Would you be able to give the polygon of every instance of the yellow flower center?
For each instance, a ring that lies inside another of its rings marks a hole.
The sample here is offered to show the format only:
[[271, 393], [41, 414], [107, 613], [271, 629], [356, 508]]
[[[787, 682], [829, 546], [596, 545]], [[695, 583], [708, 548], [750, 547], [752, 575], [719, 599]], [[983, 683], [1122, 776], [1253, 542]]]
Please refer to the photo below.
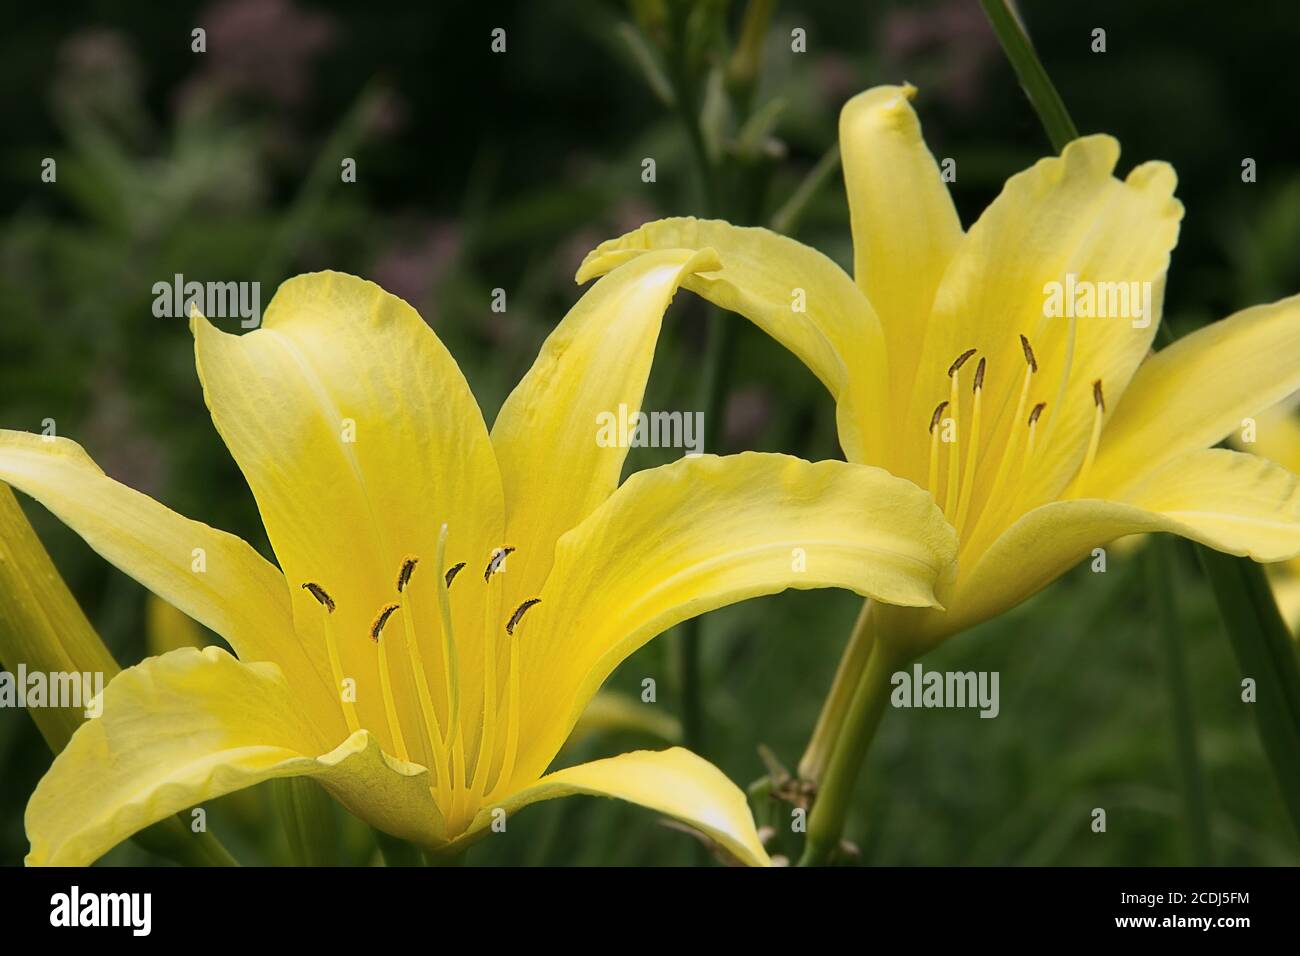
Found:
[[[432, 760], [430, 790], [452, 834], [464, 828], [487, 799], [511, 781], [517, 754], [520, 714], [519, 654], [515, 633], [528, 610], [541, 601], [537, 597], [525, 601], [515, 609], [504, 626], [510, 641], [510, 659], [507, 673], [506, 730], [504, 753], [497, 774], [490, 779], [499, 713], [495, 640], [483, 642], [489, 654], [483, 665], [483, 721], [474, 761], [469, 762], [461, 717], [461, 670], [451, 611], [450, 588], [466, 562], [453, 564], [435, 580], [442, 643], [444, 692], [447, 703], [445, 727], [439, 719], [417, 636], [419, 632], [413, 601], [400, 601], [409, 593], [420, 558], [414, 555], [404, 558], [396, 579], [397, 602], [383, 604], [374, 618], [368, 635], [376, 647], [380, 687], [387, 731], [378, 735], [390, 742], [391, 751], [403, 761], [412, 762], [408, 740], [423, 743]], [[411, 682], [415, 689], [422, 722], [416, 727], [404, 727], [394, 690], [394, 665], [389, 653], [387, 632], [392, 616], [401, 613]], [[320, 583], [308, 582], [302, 585], [320, 604], [330, 665], [336, 686], [342, 689], [344, 681], [339, 645], [331, 623], [336, 604]], [[514, 548], [503, 546], [494, 550], [482, 575], [487, 586]], [[340, 694], [341, 708], [350, 733], [363, 728], [356, 707], [347, 695]], [[437, 560], [439, 568], [446, 566], [447, 525], [443, 525], [439, 536]]]
[[[961, 353], [948, 368], [949, 396], [936, 405], [928, 426], [930, 433], [927, 488], [959, 534], [963, 554], [1018, 515], [1013, 511], [1022, 498], [1035, 460], [1045, 452], [1040, 440], [1040, 422], [1047, 408], [1046, 400], [1029, 405], [1031, 394], [1038, 384], [1039, 365], [1027, 336], [1019, 335], [1026, 365], [1010, 427], [1003, 441], [993, 444], [983, 432], [984, 397], [987, 362], [982, 356], [976, 365], [971, 392], [969, 429], [964, 429], [961, 418], [961, 370], [978, 351], [972, 348]], [[1095, 412], [1088, 448], [1075, 485], [1081, 484], [1092, 466], [1100, 439], [1105, 405], [1101, 379], [1092, 382]], [[975, 476], [980, 468], [992, 474], [982, 495], [975, 494]], [[940, 487], [940, 467], [945, 471], [944, 487]]]

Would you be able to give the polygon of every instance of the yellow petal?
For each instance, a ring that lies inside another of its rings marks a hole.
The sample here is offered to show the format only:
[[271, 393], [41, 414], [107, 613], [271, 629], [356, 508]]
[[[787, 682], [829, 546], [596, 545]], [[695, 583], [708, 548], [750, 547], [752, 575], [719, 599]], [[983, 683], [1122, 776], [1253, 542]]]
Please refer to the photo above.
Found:
[[338, 746], [324, 740], [300, 712], [301, 707], [275, 664], [243, 664], [218, 648], [178, 650], [123, 671], [105, 688], [103, 717], [84, 723], [39, 783], [27, 808], [25, 822], [31, 846], [28, 865], [87, 865], [147, 825], [208, 800], [272, 778], [312, 775], [356, 814], [392, 834], [433, 846], [441, 839], [440, 818], [427, 788], [427, 770], [387, 758], [367, 731], [359, 731]]
[[1294, 636], [1300, 641], [1300, 569], [1288, 566], [1286, 571], [1276, 573], [1271, 576], [1272, 590], [1280, 612]]
[[[10, 490], [0, 483], [0, 619], [0, 666], [12, 671], [25, 664], [29, 671], [49, 673], [99, 673], [108, 681], [118, 672], [117, 664], [73, 597]], [[42, 707], [27, 711], [53, 751], [58, 753], [85, 718], [85, 707], [66, 708]]]
[[202, 648], [209, 643], [200, 628], [192, 619], [162, 599], [150, 594], [146, 606], [146, 643], [149, 656], [156, 656], [184, 647]]
[[1211, 446], [1242, 426], [1244, 420], [1281, 401], [1300, 387], [1300, 295], [1274, 303], [1249, 308], [1184, 337], [1154, 355], [1140, 367], [1104, 432], [1085, 491], [1119, 489], [1145, 477], [1151, 470], [1187, 452]]
[[[758, 838], [753, 817], [743, 792], [713, 765], [681, 747], [663, 751], [636, 751], [579, 765], [549, 774], [533, 785], [514, 794], [498, 805], [509, 814], [534, 802], [572, 795], [589, 795], [620, 798], [671, 817], [702, 832], [744, 865], [769, 866], [771, 861]], [[493, 807], [482, 810], [471, 830], [481, 830], [491, 823]]]
[[960, 221], [934, 158], [924, 142], [916, 113], [910, 103], [917, 90], [906, 85], [876, 87], [850, 99], [841, 112], [839, 124], [841, 152], [853, 234], [855, 280], [872, 304], [882, 324], [888, 352], [891, 391], [905, 397], [910, 394], [936, 289], [963, 234]]
[[628, 449], [620, 443], [600, 441], [602, 416], [608, 416], [616, 422], [639, 411], [665, 310], [684, 275], [718, 266], [712, 253], [672, 250], [647, 254], [612, 271], [587, 292], [545, 341], [534, 364], [502, 406], [491, 433], [509, 506], [506, 539], [520, 547], [509, 559], [509, 573], [503, 582], [510, 591], [507, 608], [538, 594], [552, 563], [555, 541], [604, 501], [617, 487]]
[[[387, 729], [374, 647], [367, 633], [381, 605], [398, 600], [395, 581], [408, 554], [422, 560], [407, 600], [414, 602], [424, 661], [437, 672], [443, 665], [431, 580], [446, 570], [434, 567], [440, 526], [449, 524], [447, 559], [481, 569], [503, 541], [503, 509], [500, 476], [482, 415], [455, 360], [411, 306], [372, 283], [348, 275], [326, 272], [295, 277], [282, 285], [266, 310], [263, 327], [243, 335], [221, 333], [200, 316], [193, 321], [198, 369], [212, 418], [255, 495], [272, 546], [290, 584], [296, 627], [316, 648], [324, 647], [320, 607], [300, 585], [315, 581], [331, 595], [338, 609], [331, 615], [344, 673], [356, 679], [362, 726]], [[389, 653], [403, 724], [422, 725], [403, 641], [394, 640]], [[485, 589], [459, 588], [452, 603], [458, 632], [475, 633], [498, 611], [484, 608]], [[459, 658], [468, 714], [476, 712], [473, 690], [481, 686], [481, 646], [471, 641]], [[432, 689], [446, 707], [441, 680]], [[471, 740], [477, 721], [465, 727]]]
[[955, 556], [955, 536], [928, 495], [910, 483], [871, 467], [826, 460], [814, 464], [784, 455], [749, 453], [728, 457], [700, 456], [635, 474], [582, 524], [559, 540], [554, 568], [536, 607], [515, 634], [520, 650], [524, 705], [518, 780], [533, 778], [547, 766], [588, 701], [615, 666], [650, 639], [679, 622], [727, 604], [789, 588], [841, 587], [890, 603], [922, 607], [934, 604], [933, 586]]
[[150, 590], [229, 641], [242, 660], [272, 660], [303, 685], [303, 693], [329, 693], [319, 674], [328, 674], [327, 665], [312, 660], [294, 635], [286, 585], [280, 572], [240, 538], [180, 516], [154, 500], [107, 477], [76, 442], [20, 432], [0, 431], [0, 479], [36, 499], [85, 540], [96, 552]]
[[[1039, 366], [1028, 404], [1048, 403], [1038, 425], [1037, 456], [1022, 498], [1028, 506], [1056, 496], [1082, 463], [1095, 413], [1092, 383], [1099, 378], [1113, 408], [1150, 345], [1157, 326], [1165, 273], [1182, 217], [1182, 205], [1172, 197], [1176, 177], [1165, 163], [1146, 163], [1134, 169], [1123, 183], [1112, 175], [1120, 151], [1117, 143], [1108, 136], [1089, 136], [1070, 143], [1059, 157], [1045, 159], [1014, 177], [968, 232], [952, 259], [937, 292], [908, 415], [900, 424], [910, 445], [911, 470], [897, 473], [921, 481], [928, 458], [927, 424], [937, 403], [949, 397], [948, 366], [965, 350], [975, 348], [987, 360], [982, 447], [1002, 448], [1012, 428], [1025, 429], [1025, 420], [1012, 422], [1026, 367], [1019, 336], [1024, 333], [1031, 342]], [[1139, 284], [1128, 311], [1142, 299], [1142, 283], [1150, 283], [1152, 316], [1089, 318], [1048, 315], [1053, 282], [1065, 309], [1072, 276], [1075, 289], [1114, 289], [1116, 300], [1106, 296], [1106, 310], [1120, 310], [1119, 286], [1105, 287], [1098, 283]], [[977, 473], [975, 501], [988, 492], [998, 466], [998, 455], [985, 456]], [[965, 388], [963, 421], [970, 422], [969, 388]]]
[[1291, 400], [1252, 416], [1256, 421], [1253, 443], [1240, 441], [1243, 433], [1239, 431], [1233, 437], [1234, 447], [1269, 459], [1295, 473], [1300, 473], [1300, 418], [1297, 414], [1297, 408], [1300, 404], [1300, 394]]
[[1174, 460], [1118, 500], [1079, 499], [1054, 502], [1027, 513], [1008, 529], [963, 577], [949, 603], [955, 613], [931, 617], [947, 633], [954, 633], [1006, 610], [1038, 591], [1090, 552], [1124, 535], [1165, 530], [1224, 552], [1265, 562], [1280, 561], [1300, 555], [1300, 478], [1263, 458], [1219, 449], [1194, 451]]
[[650, 250], [683, 249], [714, 249], [723, 267], [715, 274], [686, 276], [681, 284], [715, 304], [751, 320], [796, 355], [813, 371], [835, 398], [840, 438], [847, 458], [875, 462], [883, 452], [883, 416], [887, 371], [882, 330], [873, 309], [852, 281], [832, 260], [807, 246], [764, 229], [735, 227], [725, 222], [679, 218], [648, 223], [635, 231], [604, 243], [588, 255], [578, 273], [579, 282], [604, 273]]

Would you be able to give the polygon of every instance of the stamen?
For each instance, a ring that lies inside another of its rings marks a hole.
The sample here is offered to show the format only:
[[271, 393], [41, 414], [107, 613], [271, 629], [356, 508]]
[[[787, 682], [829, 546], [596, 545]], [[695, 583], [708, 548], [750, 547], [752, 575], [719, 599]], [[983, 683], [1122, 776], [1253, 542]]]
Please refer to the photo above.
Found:
[[508, 555], [516, 550], [514, 547], [505, 546], [495, 549], [492, 554], [484, 573], [484, 579], [485, 583], [489, 580], [492, 575], [498, 571]]
[[401, 605], [395, 604], [389, 604], [381, 609], [371, 626], [370, 631], [371, 639], [379, 644], [383, 629], [392, 613], [396, 611]]
[[447, 570], [445, 574], [445, 585], [449, 588], [457, 575], [466, 565], [466, 562], [459, 562]]
[[1028, 441], [1026, 455], [1022, 460], [1021, 477], [1022, 482], [1035, 452], [1037, 424], [1047, 404], [1045, 401], [1036, 404], [1032, 410], [1028, 419]]
[[517, 756], [520, 719], [520, 683], [519, 660], [519, 641], [509, 640], [510, 652], [508, 696], [508, 710], [509, 716], [504, 754], [501, 768], [493, 788], [494, 792], [509, 786], [513, 776]]
[[332, 615], [335, 610], [335, 603], [326, 591], [319, 585], [313, 582], [306, 582], [301, 587], [306, 590], [319, 602], [322, 608], [322, 623], [333, 680], [350, 735], [361, 728], [354, 703], [343, 696], [343, 675], [339, 652], [332, 628]]
[[336, 604], [326, 591], [319, 585], [313, 582], [306, 582], [300, 586], [306, 590], [331, 614], [335, 611]]
[[944, 410], [948, 405], [948, 401], [944, 400], [937, 405], [930, 421], [929, 430], [932, 434], [934, 432], [941, 419], [942, 414]]
[[[429, 752], [439, 784], [445, 787], [448, 780], [445, 748], [442, 741], [440, 727], [433, 704], [426, 671], [418, 641], [414, 618], [414, 595], [410, 595], [402, 609], [403, 624], [409, 663], [413, 674]], [[400, 593], [408, 586], [419, 559], [413, 556], [404, 560], [397, 581], [397, 588]], [[439, 796], [432, 785], [430, 789], [436, 801]]]
[[948, 453], [947, 487], [943, 509], [945, 516], [953, 516], [957, 501], [960, 464], [959, 452], [961, 435], [959, 402], [960, 392], [960, 369], [978, 350], [971, 348], [959, 355], [949, 368], [948, 373], [950, 380], [950, 395], [949, 402], [953, 424], [954, 438]]
[[1024, 418], [1028, 397], [1036, 369], [1036, 363], [1027, 339], [1021, 334], [1022, 345], [1025, 351], [1027, 365], [1018, 399], [1016, 409], [1011, 419], [1011, 425], [991, 489], [984, 498], [983, 507], [971, 532], [962, 536], [961, 548], [974, 547], [980, 532], [989, 521], [1002, 513], [1001, 494], [1010, 474], [1012, 464], [1019, 452], [1022, 431], [1016, 424]]
[[409, 582], [417, 564], [419, 559], [416, 557], [412, 556], [406, 558], [403, 562], [397, 579], [396, 588], [399, 594], [403, 592], [406, 586]]
[[1105, 403], [1101, 378], [1093, 382], [1094, 418], [1089, 443], [1083, 464], [1074, 485], [1076, 489], [1083, 487], [1085, 483], [1096, 456], [1103, 424], [1105, 409]]
[[515, 628], [522, 618], [525, 612], [535, 605], [540, 603], [540, 598], [533, 598], [525, 601], [516, 608], [506, 625], [506, 631], [508, 635], [513, 635]]
[[1035, 372], [1039, 371], [1035, 356], [1028, 339], [1024, 334], [1020, 334], [1020, 340], [1025, 357], [1031, 371]]
[[[437, 593], [443, 642], [445, 685], [449, 711], [446, 742], [450, 746], [455, 739], [459, 729], [460, 692], [458, 655], [454, 636], [448, 589], [449, 580], [445, 578], [440, 580]], [[437, 567], [446, 567], [446, 546], [448, 534], [448, 525], [443, 523], [440, 530], [437, 551]]]
[[392, 614], [399, 608], [399, 604], [389, 604], [381, 608], [370, 629], [370, 636], [378, 646], [378, 662], [381, 691], [390, 732], [398, 757], [404, 761], [409, 762], [410, 758], [403, 735], [392, 690], [387, 650], [388, 642], [381, 640], [383, 630]]
[[976, 469], [980, 438], [983, 385], [986, 369], [986, 359], [981, 357], [976, 370], [973, 388], [973, 405], [969, 449], [967, 453], [965, 469], [958, 499], [956, 518], [953, 526], [960, 532], [964, 524], [970, 501]]
[[944, 410], [948, 404], [946, 400], [940, 402], [936, 407], [932, 416], [929, 427], [930, 439], [930, 447], [927, 488], [933, 498], [937, 501], [936, 491], [938, 462], [938, 448], [939, 436], [938, 427]]
[[977, 348], [970, 348], [959, 355], [950, 366], [947, 373], [950, 378], [954, 376], [969, 359], [977, 352]]

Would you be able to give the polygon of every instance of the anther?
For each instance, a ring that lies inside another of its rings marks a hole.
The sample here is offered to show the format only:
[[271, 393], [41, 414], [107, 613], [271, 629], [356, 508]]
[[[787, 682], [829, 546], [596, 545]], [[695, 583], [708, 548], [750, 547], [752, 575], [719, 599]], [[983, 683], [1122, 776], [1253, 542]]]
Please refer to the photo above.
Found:
[[533, 606], [540, 603], [540, 598], [533, 598], [525, 601], [516, 608], [506, 625], [506, 630], [507, 634], [512, 636], [515, 628], [522, 618], [525, 612]]
[[1105, 410], [1105, 403], [1101, 379], [1096, 379], [1093, 384], [1093, 397], [1096, 405], [1104, 414]]
[[948, 401], [944, 400], [937, 405], [932, 416], [929, 426], [928, 431], [933, 433], [941, 419], [943, 412], [948, 405]]
[[949, 377], [955, 375], [966, 362], [977, 352], [977, 348], [970, 348], [957, 357], [949, 368], [947, 373]]
[[1040, 402], [1035, 405], [1031, 412], [1027, 423], [1032, 426], [1036, 423], [1044, 410], [1046, 406], [1047, 402]]
[[485, 583], [489, 580], [492, 575], [498, 571], [508, 555], [517, 549], [507, 546], [495, 549], [492, 554], [484, 573], [484, 579]]
[[1035, 356], [1028, 339], [1024, 334], [1020, 334], [1020, 339], [1026, 360], [1032, 372], [1037, 372], [1038, 368]]
[[981, 357], [976, 370], [973, 386], [973, 391], [978, 393], [983, 387], [986, 368], [986, 359]]
[[445, 583], [449, 588], [456, 575], [466, 566], [466, 562], [459, 562], [447, 570], [445, 574]]
[[300, 585], [303, 589], [308, 591], [329, 613], [333, 613], [335, 609], [335, 603], [328, 593], [319, 585], [313, 582], [307, 582]]
[[383, 630], [390, 616], [399, 608], [399, 604], [388, 604], [381, 609], [371, 626], [370, 631], [371, 639], [377, 643], [379, 642]]
[[416, 557], [412, 556], [406, 558], [403, 562], [397, 579], [396, 586], [398, 592], [401, 594], [409, 583], [419, 559]]

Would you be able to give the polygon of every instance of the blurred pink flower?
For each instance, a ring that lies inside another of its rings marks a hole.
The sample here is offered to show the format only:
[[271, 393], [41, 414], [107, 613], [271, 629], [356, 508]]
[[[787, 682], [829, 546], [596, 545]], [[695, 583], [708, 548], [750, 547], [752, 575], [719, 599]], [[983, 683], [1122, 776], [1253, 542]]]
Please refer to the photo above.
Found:
[[286, 107], [299, 105], [311, 91], [311, 68], [317, 56], [333, 47], [337, 32], [337, 23], [331, 15], [298, 9], [292, 0], [219, 0], [203, 10], [194, 23], [207, 31], [202, 71], [183, 91], [182, 102], [215, 94], [255, 96]]
[[460, 253], [462, 242], [461, 228], [450, 221], [422, 221], [397, 231], [403, 238], [392, 243], [379, 254], [372, 268], [373, 280], [388, 291], [414, 305], [431, 325], [436, 323], [436, 305], [433, 300], [433, 293]]
[[[749, 386], [733, 392], [726, 402], [724, 421], [724, 434], [727, 448], [749, 448], [755, 445], [772, 418], [772, 400], [768, 391], [760, 386]], [[713, 452], [719, 449], [705, 449]]]
[[882, 57], [889, 71], [901, 77], [918, 70], [929, 70], [931, 90], [957, 108], [969, 108], [979, 97], [986, 69], [999, 55], [998, 42], [979, 5], [969, 0], [942, 0], [923, 9], [892, 10], [883, 23], [880, 41]]

